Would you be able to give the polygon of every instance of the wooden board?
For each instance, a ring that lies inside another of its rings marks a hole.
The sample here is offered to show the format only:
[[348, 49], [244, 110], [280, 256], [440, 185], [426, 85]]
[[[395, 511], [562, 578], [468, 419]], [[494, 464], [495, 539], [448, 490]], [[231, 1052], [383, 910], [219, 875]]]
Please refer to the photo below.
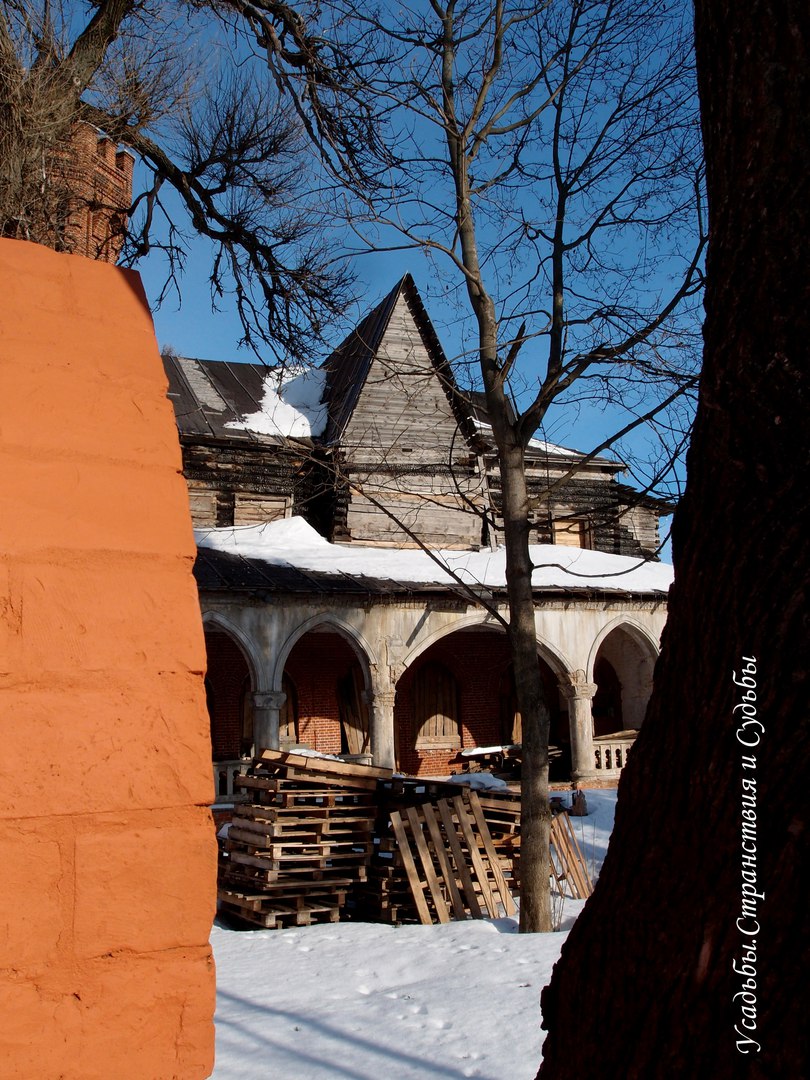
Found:
[[399, 811], [391, 811], [391, 823], [402, 854], [403, 862], [420, 921], [426, 925], [430, 925], [433, 921], [426, 901], [422, 882], [418, 875], [406, 832]]
[[452, 908], [456, 918], [463, 919], [467, 917], [463, 899], [459, 891], [454, 868], [452, 864], [450, 853], [444, 843], [439, 824], [432, 804], [425, 804], [421, 809], [422, 816], [427, 826], [435, 854], [438, 859], [445, 884], [450, 894]]
[[436, 915], [440, 923], [446, 923], [450, 921], [450, 917], [439, 880], [435, 870], [430, 852], [422, 830], [422, 822], [415, 808], [411, 807], [406, 810], [406, 816], [412, 837], [421, 861], [424, 878], [427, 882]]
[[474, 790], [468, 789], [465, 796], [470, 808], [480, 837], [487, 855], [490, 869], [495, 881], [497, 891], [502, 905], [507, 916], [513, 916], [516, 912], [516, 907], [502, 871], [499, 858], [494, 848], [489, 831], [479, 801], [478, 795]]
[[448, 800], [440, 800], [437, 805], [438, 811], [444, 827], [444, 833], [449, 845], [461, 883], [461, 887], [467, 907], [472, 918], [479, 919], [484, 917], [479, 903], [478, 896], [469, 867], [467, 859], [460, 843], [453, 818], [452, 807]]
[[484, 903], [491, 918], [497, 918], [498, 914], [497, 905], [490, 888], [487, 868], [480, 854], [476, 838], [463, 797], [459, 795], [452, 800], [455, 816], [468, 851], [473, 875], [476, 880]]
[[585, 899], [591, 895], [593, 888], [586, 863], [576, 837], [568, 814], [564, 812], [558, 814], [551, 820], [550, 855], [553, 874], [558, 882], [567, 884], [574, 899]]
[[334, 778], [343, 777], [354, 777], [361, 779], [390, 780], [393, 775], [393, 769], [300, 754], [269, 749], [264, 749], [258, 761], [266, 764], [293, 768], [305, 772], [311, 772]]

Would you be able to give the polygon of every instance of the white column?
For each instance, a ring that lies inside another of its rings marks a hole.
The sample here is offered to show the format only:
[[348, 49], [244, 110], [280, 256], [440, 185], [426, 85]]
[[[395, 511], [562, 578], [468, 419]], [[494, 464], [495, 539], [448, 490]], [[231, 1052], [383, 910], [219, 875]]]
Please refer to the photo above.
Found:
[[383, 687], [376, 687], [369, 695], [370, 726], [372, 761], [375, 766], [395, 769], [394, 706], [396, 693], [394, 685], [389, 684]]
[[591, 703], [597, 689], [596, 684], [587, 682], [584, 671], [579, 670], [572, 673], [566, 673], [560, 687], [568, 702], [568, 707], [572, 760], [572, 779], [575, 783], [585, 781], [596, 776], [593, 736], [593, 721]]
[[253, 694], [253, 732], [254, 756], [258, 757], [262, 750], [267, 748], [279, 749], [279, 731], [280, 711], [286, 700], [286, 694], [282, 692], [258, 692]]

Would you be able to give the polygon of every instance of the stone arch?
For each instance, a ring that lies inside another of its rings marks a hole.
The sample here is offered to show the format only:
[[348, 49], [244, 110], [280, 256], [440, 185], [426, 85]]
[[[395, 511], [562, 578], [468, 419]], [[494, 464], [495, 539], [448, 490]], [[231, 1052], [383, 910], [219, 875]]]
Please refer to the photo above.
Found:
[[[500, 745], [514, 741], [519, 724], [511, 665], [511, 655], [505, 630], [482, 613], [475, 613], [458, 619], [425, 636], [407, 655], [397, 683], [394, 707], [394, 726], [398, 767], [407, 772], [428, 775], [444, 775], [458, 768], [458, 752], [476, 747]], [[449, 729], [431, 739], [425, 739], [419, 724], [419, 683], [421, 672], [432, 665], [444, 665], [455, 678], [459, 691], [458, 723], [455, 738]], [[567, 665], [557, 650], [542, 638], [537, 640], [537, 655], [552, 717], [552, 740], [556, 748], [559, 779], [569, 777], [571, 764], [570, 731], [566, 716], [566, 704], [561, 701], [559, 687]]]
[[[489, 616], [485, 611], [462, 616], [451, 624], [447, 624], [432, 632], [422, 639], [408, 652], [403, 661], [403, 666], [406, 670], [430, 647], [449, 635], [467, 629], [479, 627], [499, 633], [506, 633], [503, 627]], [[539, 656], [552, 670], [557, 678], [561, 679], [566, 673], [573, 670], [573, 666], [557, 647], [552, 645], [547, 639], [537, 635], [536, 639]]]
[[604, 628], [595, 640], [589, 659], [589, 674], [597, 689], [592, 703], [594, 735], [601, 737], [621, 731], [638, 730], [641, 726], [652, 689], [652, 673], [659, 648], [646, 630], [628, 618], [618, 618]]
[[262, 667], [259, 660], [258, 647], [241, 629], [221, 613], [214, 611], [204, 612], [202, 617], [204, 633], [210, 630], [225, 633], [233, 639], [243, 654], [250, 672], [253, 690], [257, 691], [261, 689], [261, 675]]
[[237, 760], [252, 753], [254, 716], [253, 699], [257, 684], [255, 659], [246, 645], [243, 636], [223, 618], [216, 616], [204, 619], [203, 625], [206, 649], [207, 667], [205, 683], [207, 704], [209, 716], [213, 761]]
[[620, 615], [609, 622], [598, 632], [591, 646], [588, 657], [587, 678], [592, 681], [596, 657], [600, 647], [604, 641], [614, 630], [619, 629], [623, 630], [638, 644], [641, 649], [647, 649], [653, 661], [657, 658], [660, 651], [660, 643], [648, 629], [628, 615]]
[[371, 754], [371, 720], [369, 707], [373, 654], [364, 636], [330, 611], [307, 618], [289, 635], [276, 656], [273, 677], [274, 688], [284, 694], [285, 681], [292, 680], [296, 686], [298, 728], [295, 744], [328, 753], [365, 757]]
[[366, 690], [371, 690], [371, 670], [377, 667], [377, 658], [368, 640], [352, 626], [346, 623], [333, 613], [325, 612], [307, 619], [296, 627], [287, 637], [277, 654], [272, 673], [272, 689], [280, 692], [284, 670], [293, 648], [305, 635], [313, 631], [320, 630], [339, 634], [348, 641], [357, 655], [364, 677]]

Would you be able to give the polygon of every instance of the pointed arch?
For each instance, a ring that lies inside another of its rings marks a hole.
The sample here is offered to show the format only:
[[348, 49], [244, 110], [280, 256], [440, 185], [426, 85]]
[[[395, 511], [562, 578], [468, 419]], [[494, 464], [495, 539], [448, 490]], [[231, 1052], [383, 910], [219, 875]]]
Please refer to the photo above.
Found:
[[621, 733], [640, 730], [652, 689], [652, 675], [659, 648], [648, 632], [631, 618], [619, 617], [603, 628], [594, 643], [589, 661], [589, 673], [591, 680], [597, 687], [592, 706], [594, 736], [604, 738]]
[[[408, 652], [403, 662], [405, 669], [409, 668], [427, 649], [448, 636], [462, 630], [479, 628], [505, 634], [501, 626], [492, 621], [485, 612], [475, 612], [461, 617], [453, 623], [442, 627], [425, 636]], [[546, 639], [538, 635], [536, 638], [538, 655], [552, 670], [557, 678], [562, 678], [565, 673], [574, 670], [573, 666], [560, 650]]]
[[258, 691], [262, 689], [260, 675], [262, 668], [259, 658], [259, 651], [257, 645], [234, 623], [217, 611], [208, 611], [203, 613], [202, 618], [204, 632], [213, 631], [223, 632], [231, 637], [242, 651], [250, 673], [253, 690]]
[[591, 646], [588, 657], [587, 678], [593, 682], [594, 667], [598, 651], [603, 642], [614, 630], [621, 629], [643, 649], [648, 650], [648, 654], [653, 660], [657, 659], [660, 649], [660, 642], [649, 630], [630, 615], [622, 614], [607, 623], [597, 634]]
[[371, 689], [371, 668], [377, 666], [377, 657], [367, 639], [353, 627], [331, 612], [324, 612], [304, 620], [290, 633], [276, 655], [272, 676], [272, 689], [280, 692], [285, 667], [294, 646], [308, 633], [318, 630], [337, 633], [347, 640], [356, 653], [362, 671], [366, 691]]
[[243, 638], [226, 620], [218, 617], [204, 620], [203, 625], [206, 650], [206, 675], [205, 680], [206, 700], [209, 717], [213, 761], [222, 761], [239, 759], [252, 752], [254, 715], [253, 694], [256, 688], [255, 663]]

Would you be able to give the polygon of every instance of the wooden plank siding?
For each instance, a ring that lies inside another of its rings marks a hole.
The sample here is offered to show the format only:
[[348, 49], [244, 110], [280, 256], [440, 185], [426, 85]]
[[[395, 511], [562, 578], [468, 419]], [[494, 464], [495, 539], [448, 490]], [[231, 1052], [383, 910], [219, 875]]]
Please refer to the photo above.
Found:
[[379, 502], [428, 544], [441, 547], [472, 548], [480, 546], [482, 531], [481, 518], [471, 510], [465, 499], [482, 508], [484, 488], [472, 452], [458, 429], [455, 414], [405, 297], [400, 295], [341, 442], [347, 474], [363, 493], [350, 490], [346, 521], [349, 534], [354, 541], [412, 544], [406, 533], [374, 502]]

